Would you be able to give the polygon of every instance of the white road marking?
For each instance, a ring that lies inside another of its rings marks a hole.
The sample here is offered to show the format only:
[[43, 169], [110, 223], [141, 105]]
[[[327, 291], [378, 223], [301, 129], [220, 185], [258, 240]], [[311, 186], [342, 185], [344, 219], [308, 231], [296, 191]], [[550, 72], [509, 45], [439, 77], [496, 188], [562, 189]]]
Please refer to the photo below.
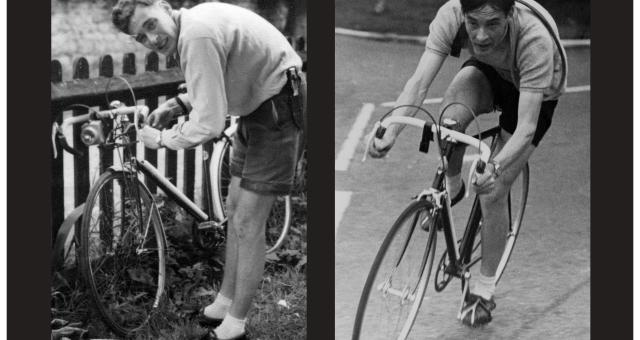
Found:
[[[567, 87], [566, 89], [566, 93], [571, 93], [586, 92], [590, 91], [590, 85], [582, 85], [584, 86]], [[423, 103], [423, 105], [432, 104], [436, 104], [441, 103], [443, 98], [427, 98]], [[393, 107], [395, 106], [395, 102], [385, 102], [380, 105], [383, 107]]]
[[582, 85], [584, 86], [567, 87], [566, 89], [566, 93], [570, 93], [585, 92], [589, 92], [590, 90], [590, 85]]
[[[336, 35], [341, 35], [353, 37], [367, 38], [371, 39], [386, 40], [399, 41], [412, 42], [422, 44], [426, 42], [427, 36], [405, 35], [390, 33], [382, 33], [348, 29], [346, 28], [336, 27], [334, 31]], [[565, 48], [572, 47], [590, 47], [590, 39], [561, 39], [561, 43]]]
[[335, 161], [335, 171], [345, 171], [348, 169], [350, 161], [353, 157], [357, 146], [366, 127], [374, 109], [375, 105], [371, 103], [365, 103], [362, 108], [346, 139], [341, 148]]
[[337, 236], [337, 231], [344, 213], [349, 205], [352, 193], [348, 191], [335, 191], [335, 233]]

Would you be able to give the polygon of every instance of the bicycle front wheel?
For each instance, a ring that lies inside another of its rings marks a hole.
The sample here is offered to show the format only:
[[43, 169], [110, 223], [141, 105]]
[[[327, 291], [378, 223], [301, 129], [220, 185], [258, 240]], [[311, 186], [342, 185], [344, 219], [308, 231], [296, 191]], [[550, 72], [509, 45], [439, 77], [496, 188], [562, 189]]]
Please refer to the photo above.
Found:
[[152, 195], [143, 183], [139, 181], [136, 174], [116, 171], [106, 171], [98, 180], [92, 188], [87, 199], [80, 229], [76, 234], [80, 236], [79, 263], [81, 273], [93, 301], [104, 322], [119, 336], [128, 336], [148, 324], [153, 312], [158, 308], [164, 290], [165, 270], [165, 253], [166, 243], [159, 213]]
[[352, 339], [404, 339], [408, 337], [423, 300], [431, 272], [436, 244], [437, 232], [433, 222], [433, 206], [427, 201], [418, 201], [409, 205], [396, 221], [385, 238], [378, 252], [368, 276], [360, 300], [356, 316]]

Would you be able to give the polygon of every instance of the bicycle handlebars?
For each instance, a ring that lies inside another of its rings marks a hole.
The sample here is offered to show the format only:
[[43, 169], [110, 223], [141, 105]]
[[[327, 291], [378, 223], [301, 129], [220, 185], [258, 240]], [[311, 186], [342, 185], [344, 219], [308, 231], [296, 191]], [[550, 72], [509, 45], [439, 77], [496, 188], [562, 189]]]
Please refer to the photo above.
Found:
[[[376, 122], [371, 133], [366, 145], [368, 149], [373, 141], [374, 136], [379, 139], [383, 137], [388, 127], [394, 124], [400, 124], [413, 126], [422, 129], [426, 126], [431, 128], [431, 130], [437, 137], [439, 132], [440, 139], [463, 143], [478, 149], [480, 153], [479, 157], [475, 160], [471, 167], [469, 177], [471, 180], [474, 168], [477, 173], [483, 174], [491, 153], [490, 147], [482, 141], [466, 134], [437, 125], [415, 117], [399, 116], [391, 116], [386, 118], [381, 122]], [[366, 159], [367, 150], [365, 150], [363, 161]]]
[[70, 146], [67, 141], [63, 131], [69, 126], [90, 121], [93, 121], [109, 119], [114, 119], [119, 116], [134, 114], [134, 126], [137, 133], [149, 112], [149, 108], [145, 105], [127, 106], [118, 101], [113, 101], [110, 105], [114, 109], [99, 111], [90, 111], [89, 113], [77, 116], [67, 118], [59, 126], [56, 121], [53, 123], [52, 130], [52, 138], [54, 154], [54, 158], [57, 158], [56, 138], [63, 149], [77, 156], [82, 156], [83, 152]]

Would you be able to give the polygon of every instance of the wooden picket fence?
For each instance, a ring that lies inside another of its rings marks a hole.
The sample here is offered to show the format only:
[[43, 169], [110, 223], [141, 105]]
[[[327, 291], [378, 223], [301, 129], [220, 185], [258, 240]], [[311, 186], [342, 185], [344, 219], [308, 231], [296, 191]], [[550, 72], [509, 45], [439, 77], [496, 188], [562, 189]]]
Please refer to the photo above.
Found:
[[[57, 60], [51, 61], [51, 98], [52, 120], [57, 119], [59, 124], [64, 116], [85, 114], [87, 109], [67, 108], [72, 104], [81, 104], [100, 109], [107, 109], [107, 100], [118, 100], [128, 105], [134, 105], [133, 100], [129, 89], [122, 80], [114, 78], [114, 62], [111, 56], [107, 55], [100, 58], [96, 77], [91, 78], [89, 62], [83, 57], [77, 58], [73, 64], [73, 75], [71, 80], [63, 80], [62, 64]], [[86, 147], [80, 139], [81, 126], [77, 125], [67, 138], [72, 145], [83, 152], [83, 156], [63, 157], [64, 152], [59, 145], [57, 151], [58, 157], [52, 161], [52, 239], [54, 239], [61, 224], [70, 210], [84, 202], [90, 189], [91, 181], [90, 174], [95, 174], [97, 166], [100, 174], [114, 163], [113, 154], [94, 146]], [[151, 110], [156, 108], [163, 98], [170, 98], [178, 94], [178, 85], [184, 82], [184, 77], [178, 66], [178, 60], [167, 57], [165, 69], [160, 70], [160, 59], [157, 53], [151, 52], [145, 56], [143, 72], [138, 73], [135, 54], [130, 53], [123, 55], [121, 77], [125, 78], [131, 85], [138, 104], [148, 105]], [[143, 157], [159, 169], [164, 168], [164, 174], [173, 184], [178, 185], [178, 175], [181, 174], [182, 190], [189, 198], [199, 200], [194, 195], [202, 177], [196, 178], [196, 153], [202, 152], [200, 148], [179, 151], [162, 150], [164, 161], [159, 164], [159, 151], [144, 148]], [[299, 38], [292, 43], [305, 62], [303, 70], [306, 68], [305, 38]], [[72, 196], [73, 207], [65, 206], [65, 196], [68, 202]], [[157, 191], [153, 185], [149, 185], [152, 192]], [[67, 181], [74, 181], [72, 185]]]

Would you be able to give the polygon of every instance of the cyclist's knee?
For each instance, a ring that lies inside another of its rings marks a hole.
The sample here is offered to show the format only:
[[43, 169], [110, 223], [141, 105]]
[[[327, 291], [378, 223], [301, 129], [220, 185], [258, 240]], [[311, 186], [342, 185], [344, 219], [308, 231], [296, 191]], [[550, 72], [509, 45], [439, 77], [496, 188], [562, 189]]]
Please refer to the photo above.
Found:
[[[443, 100], [440, 110], [445, 118], [450, 118], [462, 123], [462, 128], [465, 128], [477, 115], [488, 112], [493, 111], [493, 97], [490, 85], [487, 78], [481, 71], [474, 67], [464, 67], [458, 73], [446, 91]], [[451, 103], [460, 103], [465, 105], [457, 105]]]
[[[459, 105], [446, 106], [446, 104], [441, 107], [441, 110], [447, 107], [443, 114], [443, 118], [452, 120], [456, 122], [456, 124], [452, 126], [447, 126], [453, 130], [464, 133], [467, 127], [472, 120], [472, 117], [465, 108]], [[455, 100], [447, 101], [447, 103], [457, 102]]]
[[236, 210], [233, 215], [229, 215], [231, 220], [231, 224], [239, 240], [240, 239], [247, 239], [254, 238], [258, 235], [262, 234], [260, 226], [260, 221], [258, 221], [255, 215], [241, 209], [242, 210]]
[[480, 200], [484, 207], [491, 209], [491, 207], [500, 205], [505, 202], [509, 191], [509, 187], [500, 181], [496, 181], [495, 185], [492, 190], [486, 193], [479, 196]]

